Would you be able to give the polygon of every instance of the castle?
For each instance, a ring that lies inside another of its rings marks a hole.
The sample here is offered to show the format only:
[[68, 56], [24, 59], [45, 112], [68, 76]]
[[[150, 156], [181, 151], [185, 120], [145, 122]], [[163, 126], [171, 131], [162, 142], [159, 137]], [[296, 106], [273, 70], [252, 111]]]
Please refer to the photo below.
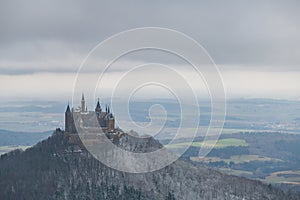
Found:
[[[85, 94], [82, 94], [81, 105], [80, 103], [81, 106], [76, 109], [72, 108], [71, 110], [69, 104], [67, 106], [65, 113], [65, 131], [69, 133], [77, 133], [75, 125], [75, 119], [79, 119], [80, 125], [81, 126], [85, 127], [92, 126], [100, 126], [105, 133], [110, 132], [114, 132], [115, 128], [115, 119], [113, 115], [110, 111], [109, 105], [108, 107], [107, 105], [105, 111], [102, 110], [99, 99], [98, 99], [95, 111], [88, 111], [85, 100], [84, 95]], [[97, 120], [94, 120], [94, 119], [96, 115]]]

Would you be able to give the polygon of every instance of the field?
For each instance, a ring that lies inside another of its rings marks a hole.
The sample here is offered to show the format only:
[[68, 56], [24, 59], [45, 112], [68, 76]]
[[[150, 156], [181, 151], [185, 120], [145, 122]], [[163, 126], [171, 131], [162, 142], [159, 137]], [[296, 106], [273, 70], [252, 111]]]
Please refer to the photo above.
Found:
[[249, 171], [241, 170], [236, 170], [228, 168], [219, 168], [219, 172], [220, 171], [227, 174], [238, 176], [252, 175], [253, 173]]
[[223, 161], [227, 163], [227, 164], [231, 164], [229, 163], [232, 162], [235, 164], [239, 164], [254, 161], [259, 161], [263, 162], [270, 161], [278, 162], [282, 162], [282, 160], [276, 158], [272, 158], [264, 156], [256, 155], [240, 155], [236, 156], [232, 156], [228, 159], [224, 159], [217, 157], [207, 157], [203, 158], [195, 157], [191, 157], [189, 158], [193, 161], [199, 161], [207, 163], [212, 162], [218, 162]]
[[[204, 142], [194, 142], [190, 145], [194, 147], [211, 148], [223, 148], [231, 146], [248, 146], [247, 142], [246, 141], [242, 139], [231, 138], [227, 138], [225, 139], [221, 139], [217, 141], [215, 140], [208, 140]], [[167, 148], [184, 148], [188, 147], [190, 143], [176, 143], [178, 144], [174, 144], [166, 145]]]
[[280, 172], [275, 172], [271, 174], [264, 179], [265, 182], [272, 183], [282, 183], [291, 184], [300, 185], [300, 171], [278, 171]]

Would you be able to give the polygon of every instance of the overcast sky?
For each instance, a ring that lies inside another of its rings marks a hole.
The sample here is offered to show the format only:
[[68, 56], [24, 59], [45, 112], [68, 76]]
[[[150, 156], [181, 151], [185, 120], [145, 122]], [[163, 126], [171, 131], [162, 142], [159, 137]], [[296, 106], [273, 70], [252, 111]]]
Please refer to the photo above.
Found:
[[[82, 61], [93, 47], [105, 39], [116, 33], [133, 28], [153, 26], [174, 29], [184, 33], [193, 38], [206, 49], [221, 70], [228, 97], [243, 97], [252, 98], [257, 97], [291, 99], [300, 99], [300, 1], [295, 0], [269, 1], [254, 0], [244, 1], [239, 0], [215, 1], [184, 1], [180, 0], [166, 1], [74, 1], [55, 1], [51, 0], [37, 1], [28, 0], [24, 1], [10, 1], [0, 1], [0, 85], [1, 99], [9, 100], [17, 98], [24, 99], [41, 99], [45, 98], [65, 100], [70, 98], [75, 75]], [[112, 82], [115, 74], [108, 78]], [[130, 59], [127, 62], [138, 62]]]

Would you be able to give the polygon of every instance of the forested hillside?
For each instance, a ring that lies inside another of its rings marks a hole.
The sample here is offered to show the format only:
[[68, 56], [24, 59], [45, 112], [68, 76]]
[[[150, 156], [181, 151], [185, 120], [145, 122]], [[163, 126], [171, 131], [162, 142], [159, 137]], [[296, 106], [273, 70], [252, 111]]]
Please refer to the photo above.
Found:
[[143, 199], [164, 200], [185, 199], [189, 200], [208, 199], [228, 199], [232, 200], [237, 199], [247, 199], [258, 200], [265, 199], [280, 200], [287, 199], [291, 200], [300, 198], [290, 193], [285, 193], [280, 190], [264, 184], [260, 182], [234, 176], [225, 175], [219, 172], [203, 167], [197, 167], [187, 162], [180, 160], [165, 168], [151, 173], [139, 174], [131, 174], [117, 171], [107, 167], [94, 158], [86, 150], [78, 151], [78, 146], [69, 143], [68, 138], [58, 129], [52, 136], [23, 152], [18, 150], [2, 155], [0, 161], [0, 199], [100, 199], [110, 200], [123, 199]]

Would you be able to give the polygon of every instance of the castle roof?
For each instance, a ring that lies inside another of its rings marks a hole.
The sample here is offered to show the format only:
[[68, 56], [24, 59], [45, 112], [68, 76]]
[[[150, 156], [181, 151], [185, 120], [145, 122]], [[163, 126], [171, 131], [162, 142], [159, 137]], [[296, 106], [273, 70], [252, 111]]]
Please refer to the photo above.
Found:
[[97, 108], [101, 108], [100, 103], [98, 98], [98, 101], [96, 107]]
[[67, 106], [66, 112], [72, 112], [70, 110], [69, 103]]

